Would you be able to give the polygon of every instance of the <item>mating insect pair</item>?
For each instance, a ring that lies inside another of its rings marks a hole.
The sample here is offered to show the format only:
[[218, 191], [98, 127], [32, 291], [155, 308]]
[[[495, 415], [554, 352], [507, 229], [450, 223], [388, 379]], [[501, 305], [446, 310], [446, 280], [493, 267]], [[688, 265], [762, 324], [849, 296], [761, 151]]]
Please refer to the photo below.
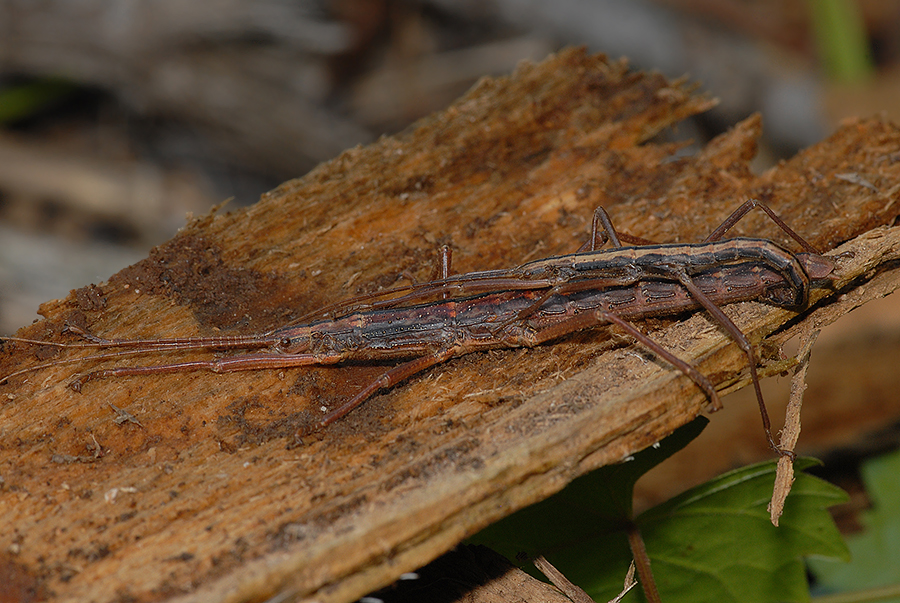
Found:
[[[86, 342], [64, 343], [9, 337], [7, 341], [71, 348], [98, 348], [115, 350], [78, 359], [62, 359], [31, 366], [0, 377], [0, 384], [26, 373], [67, 363], [117, 359], [127, 355], [203, 348], [220, 350], [237, 349], [257, 351], [210, 359], [149, 366], [113, 366], [77, 376], [70, 385], [79, 391], [86, 382], [100, 378], [200, 370], [225, 372], [333, 364], [349, 360], [378, 361], [403, 358], [407, 361], [389, 369], [337, 408], [324, 415], [316, 424], [322, 428], [341, 418], [378, 391], [453, 357], [490, 348], [536, 346], [576, 331], [612, 323], [693, 380], [707, 394], [711, 411], [722, 407], [714, 385], [692, 365], [673, 355], [633, 326], [631, 320], [704, 308], [738, 344], [747, 358], [767, 440], [778, 453], [759, 383], [753, 346], [719, 306], [752, 299], [799, 310], [807, 305], [811, 283], [831, 276], [835, 264], [800, 237], [764, 204], [751, 200], [741, 206], [703, 242], [694, 244], [656, 244], [617, 233], [603, 208], [595, 211], [590, 241], [576, 253], [536, 260], [508, 270], [494, 270], [449, 276], [449, 255], [445, 256], [443, 278], [344, 301], [308, 315], [308, 321], [255, 335], [152, 339], [106, 339], [69, 327]], [[752, 238], [722, 239], [727, 230], [757, 206], [805, 250], [794, 254], [769, 240]], [[611, 248], [600, 249], [609, 240]]]

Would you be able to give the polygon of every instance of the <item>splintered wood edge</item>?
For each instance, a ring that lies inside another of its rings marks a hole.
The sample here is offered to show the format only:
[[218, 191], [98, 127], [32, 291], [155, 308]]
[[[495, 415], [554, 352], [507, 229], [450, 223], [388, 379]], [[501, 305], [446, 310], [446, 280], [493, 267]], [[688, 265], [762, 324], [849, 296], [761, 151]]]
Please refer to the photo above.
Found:
[[[543, 499], [562, 488], [568, 481], [562, 474], [582, 474], [592, 469], [621, 461], [624, 455], [638, 451], [694, 418], [704, 401], [686, 377], [675, 371], [667, 371], [651, 383], [621, 390], [630, 393], [615, 399], [612, 404], [637, 404], [638, 398], [655, 397], [653, 392], [682, 392], [694, 401], [673, 400], [664, 415], [653, 417], [638, 430], [621, 432], [613, 439], [603, 442], [562, 472], [548, 466], [545, 472], [511, 485], [505, 490], [485, 490], [483, 499], [472, 507], [458, 510], [439, 523], [421, 526], [417, 536], [392, 549], [391, 564], [367, 564], [336, 581], [328, 581], [313, 592], [300, 584], [283, 589], [278, 600], [332, 602], [353, 600], [388, 583], [401, 571], [410, 571], [448, 550], [467, 535], [465, 528], [471, 518], [480, 515], [494, 521], [505, 515], [499, 508], [519, 508]], [[811, 295], [811, 309], [802, 315], [759, 303], [736, 304], [739, 310], [730, 314], [752, 340], [757, 342], [764, 338], [781, 345], [809, 326], [819, 328], [832, 323], [845, 314], [869, 301], [881, 298], [900, 288], [900, 251], [900, 227], [882, 227], [863, 234], [827, 254], [837, 260], [836, 277], [829, 288], [816, 288]], [[273, 581], [290, 583], [291, 574], [301, 571], [310, 560], [307, 553], [282, 552], [250, 562], [233, 574], [190, 594], [171, 600], [185, 603], [209, 600], [240, 601], [259, 593], [262, 586]], [[689, 349], [688, 356], [705, 370], [740, 369], [741, 353], [722, 354], [728, 348], [737, 348], [733, 341], [719, 330], [702, 328], [699, 338], [713, 341]], [[544, 450], [529, 450], [531, 455], [547, 453], [552, 457], [560, 457], [559, 443], [551, 436], [543, 441]], [[696, 314], [689, 321], [709, 321], [701, 314]], [[675, 381], [685, 381], [684, 387], [672, 387]], [[567, 379], [561, 385], [578, 386]], [[585, 416], [586, 427], [594, 423]], [[697, 412], [685, 411], [693, 406]]]

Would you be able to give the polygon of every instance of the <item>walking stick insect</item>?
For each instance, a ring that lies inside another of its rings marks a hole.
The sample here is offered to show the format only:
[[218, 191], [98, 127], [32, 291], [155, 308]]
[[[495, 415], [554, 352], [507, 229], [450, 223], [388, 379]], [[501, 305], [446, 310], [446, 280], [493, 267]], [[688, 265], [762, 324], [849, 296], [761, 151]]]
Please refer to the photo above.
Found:
[[[449, 275], [449, 253], [443, 265], [443, 278], [348, 300], [307, 315], [308, 321], [253, 335], [144, 339], [105, 339], [70, 326], [67, 330], [87, 340], [79, 343], [61, 343], [13, 337], [1, 338], [13, 342], [71, 348], [116, 349], [79, 359], [60, 359], [24, 368], [0, 378], [0, 384], [27, 373], [64, 364], [121, 358], [126, 355], [196, 349], [238, 349], [258, 351], [210, 359], [157, 365], [102, 368], [76, 377], [69, 385], [78, 392], [87, 382], [101, 378], [205, 370], [224, 372], [335, 364], [349, 360], [378, 361], [403, 358], [407, 361], [389, 369], [348, 400], [318, 420], [317, 428], [324, 428], [349, 413], [380, 389], [388, 388], [421, 371], [456, 356], [492, 348], [536, 346], [571, 333], [603, 324], [617, 325], [645, 347], [693, 380], [708, 395], [710, 411], [722, 408], [715, 387], [695, 367], [673, 355], [633, 326], [631, 320], [704, 308], [737, 343], [745, 355], [769, 446], [781, 454], [791, 454], [776, 447], [759, 383], [753, 346], [719, 306], [727, 303], [755, 300], [798, 310], [808, 305], [810, 283], [830, 277], [836, 265], [788, 227], [767, 205], [749, 199], [700, 244], [657, 244], [617, 233], [604, 209], [595, 210], [590, 241], [576, 253], [528, 262], [516, 268]], [[734, 224], [757, 206], [805, 250], [795, 254], [764, 238], [722, 238]], [[611, 248], [599, 249], [609, 240]]]

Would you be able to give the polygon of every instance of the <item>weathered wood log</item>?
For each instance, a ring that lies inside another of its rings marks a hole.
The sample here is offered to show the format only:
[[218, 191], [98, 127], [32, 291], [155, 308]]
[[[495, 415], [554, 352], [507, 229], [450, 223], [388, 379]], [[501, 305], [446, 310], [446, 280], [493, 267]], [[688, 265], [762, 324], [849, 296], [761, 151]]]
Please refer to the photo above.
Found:
[[[293, 434], [385, 370], [380, 364], [226, 374], [192, 373], [100, 380], [75, 393], [65, 386], [73, 373], [98, 366], [58, 366], [0, 386], [0, 516], [4, 550], [56, 600], [263, 600], [273, 595], [322, 601], [350, 601], [435, 558], [472, 533], [519, 508], [545, 498], [579, 475], [648, 446], [701, 413], [707, 400], [689, 379], [622, 340], [609, 329], [598, 329], [531, 350], [503, 350], [460, 357], [384, 392], [317, 436], [295, 443]], [[424, 120], [400, 135], [352, 150], [269, 193], [249, 209], [200, 217], [142, 262], [40, 309], [45, 319], [20, 331], [19, 336], [55, 339], [67, 321], [109, 338], [263, 332], [325, 304], [394, 284], [405, 273], [423, 281], [432, 275], [437, 246], [451, 244], [456, 272], [509, 266], [574, 249], [585, 239], [594, 205], [605, 205], [622, 231], [660, 241], [699, 241], [747, 197], [763, 199], [812, 244], [828, 249], [894, 219], [900, 212], [900, 129], [876, 119], [849, 123], [824, 142], [758, 176], [749, 170], [761, 121], [753, 116], [690, 157], [680, 155], [685, 145], [653, 141], [658, 132], [713, 104], [683, 83], [628, 70], [625, 64], [570, 49], [536, 65], [524, 64], [509, 78], [483, 81], [445, 112]], [[763, 352], [764, 372], [785, 369], [776, 348], [803, 320], [826, 321], [897, 287], [900, 230], [887, 228], [847, 244], [834, 290], [815, 292], [816, 310], [803, 316], [755, 303], [734, 304], [725, 310]], [[699, 367], [717, 386], [731, 390], [746, 383], [744, 357], [722, 331], [699, 312], [682, 322], [660, 321], [645, 325], [657, 341]], [[0, 375], [36, 362], [47, 350], [6, 344], [0, 357]], [[736, 232], [782, 239], [776, 229], [759, 217], [743, 221]], [[114, 409], [126, 410], [141, 423], [124, 420]]]

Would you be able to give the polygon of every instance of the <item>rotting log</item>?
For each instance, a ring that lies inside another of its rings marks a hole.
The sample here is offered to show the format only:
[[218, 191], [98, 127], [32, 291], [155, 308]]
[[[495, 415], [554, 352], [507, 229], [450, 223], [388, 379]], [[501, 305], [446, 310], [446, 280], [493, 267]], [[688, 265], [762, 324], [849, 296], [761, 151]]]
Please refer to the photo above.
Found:
[[[702, 412], [707, 400], [690, 380], [634, 347], [608, 329], [598, 329], [530, 350], [501, 350], [462, 356], [380, 394], [321, 434], [294, 443], [294, 433], [385, 370], [385, 366], [361, 365], [227, 374], [189, 373], [102, 380], [89, 383], [79, 395], [65, 386], [74, 373], [98, 366], [70, 365], [43, 370], [0, 387], [0, 516], [6, 564], [55, 600], [248, 601], [281, 594], [289, 600], [350, 601], [433, 559], [483, 526], [557, 491], [574, 478], [650, 445]], [[849, 122], [828, 139], [758, 176], [749, 169], [762, 123], [752, 116], [693, 155], [681, 155], [685, 145], [654, 140], [662, 130], [713, 104], [684, 83], [630, 70], [622, 63], [570, 49], [537, 64], [523, 64], [510, 78], [485, 79], [450, 108], [393, 137], [353, 150], [274, 190], [250, 208], [198, 218], [144, 260], [101, 283], [40, 307], [45, 319], [18, 332], [22, 337], [58, 339], [63, 324], [74, 323], [106, 337], [145, 337], [258, 332], [273, 328], [328, 303], [395, 284], [405, 274], [422, 281], [432, 276], [438, 245], [452, 245], [456, 272], [514, 266], [528, 260], [574, 250], [586, 238], [594, 205], [605, 205], [620, 230], [658, 241], [699, 241], [747, 197], [762, 199], [813, 244], [826, 250], [895, 219], [900, 211], [900, 129], [877, 119]], [[886, 294], [898, 285], [899, 229], [887, 229], [846, 244], [855, 254], [842, 262], [834, 291], [817, 291], [810, 320], [831, 320], [867, 296]], [[656, 321], [642, 325], [659, 342], [694, 363], [722, 389], [746, 384], [744, 358], [726, 335], [699, 312], [682, 322]], [[775, 348], [804, 318], [757, 302], [729, 306], [726, 311], [760, 348], [769, 372], [785, 367]], [[46, 358], [47, 350], [6, 344], [0, 357], [0, 375]], [[742, 221], [735, 233], [784, 239], [761, 215]], [[141, 423], [123, 420], [113, 407], [127, 411]], [[209, 353], [190, 352], [178, 358], [207, 358]]]

